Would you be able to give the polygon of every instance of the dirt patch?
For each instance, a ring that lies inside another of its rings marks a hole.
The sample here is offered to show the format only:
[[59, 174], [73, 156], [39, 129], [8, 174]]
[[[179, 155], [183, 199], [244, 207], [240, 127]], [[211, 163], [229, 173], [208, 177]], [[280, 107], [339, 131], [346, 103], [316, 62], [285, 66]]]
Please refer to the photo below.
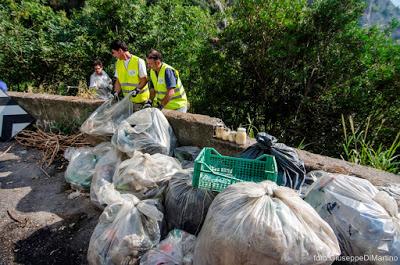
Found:
[[59, 162], [44, 170], [40, 166], [41, 155], [40, 151], [33, 149], [26, 149], [14, 142], [0, 143], [0, 241], [0, 264], [87, 264], [86, 255], [91, 235], [96, 225], [101, 212], [92, 206], [87, 193], [69, 200], [68, 196], [72, 191], [64, 179], [64, 168]]

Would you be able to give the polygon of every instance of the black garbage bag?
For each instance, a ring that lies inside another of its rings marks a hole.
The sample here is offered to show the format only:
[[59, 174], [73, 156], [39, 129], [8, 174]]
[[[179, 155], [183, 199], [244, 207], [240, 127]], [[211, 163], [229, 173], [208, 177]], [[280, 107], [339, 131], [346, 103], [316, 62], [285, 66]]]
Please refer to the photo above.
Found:
[[282, 143], [278, 143], [275, 137], [264, 132], [259, 132], [256, 137], [257, 143], [249, 147], [245, 150], [239, 154], [239, 157], [245, 158], [254, 159], [263, 154], [267, 154], [275, 156], [278, 168], [278, 185], [289, 187], [293, 189], [300, 190], [301, 187], [305, 179], [306, 170], [305, 169], [304, 163], [298, 156], [294, 148], [289, 147]]
[[165, 211], [168, 229], [170, 230], [175, 229], [180, 229], [192, 234], [196, 235], [199, 233], [207, 213], [208, 209], [217, 193], [208, 190], [195, 188], [191, 185], [192, 179], [193, 169], [186, 169], [176, 173], [170, 180], [166, 190], [165, 201]]

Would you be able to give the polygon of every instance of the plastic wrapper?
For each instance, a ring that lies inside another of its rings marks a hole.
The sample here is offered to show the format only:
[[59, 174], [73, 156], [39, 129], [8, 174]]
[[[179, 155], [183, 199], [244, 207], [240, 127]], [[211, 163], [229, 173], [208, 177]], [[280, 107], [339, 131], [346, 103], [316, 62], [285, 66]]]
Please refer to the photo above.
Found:
[[91, 185], [92, 178], [95, 171], [95, 167], [100, 158], [109, 150], [112, 148], [111, 143], [102, 143], [94, 147], [69, 148], [65, 151], [64, 156], [69, 162], [68, 166], [66, 170], [65, 175], [66, 182], [70, 183], [73, 188], [80, 190], [89, 190]]
[[119, 202], [107, 206], [101, 215], [98, 223], [91, 237], [87, 256], [89, 264], [95, 265], [112, 264], [137, 264], [141, 256], [150, 249], [156, 246], [160, 240], [160, 230], [159, 223], [162, 219], [163, 215], [157, 208], [155, 204], [155, 200], [147, 200], [141, 201], [133, 195], [127, 194], [123, 194]]
[[117, 168], [121, 161], [121, 153], [114, 147], [112, 147], [98, 162], [96, 165], [90, 188], [90, 198], [93, 203], [98, 207], [102, 209], [107, 205], [115, 203], [121, 199], [120, 194], [115, 188], [113, 182], [113, 176]]
[[165, 212], [167, 221], [168, 229], [178, 228], [190, 233], [196, 235], [200, 232], [202, 225], [207, 214], [208, 209], [217, 193], [208, 190], [195, 188], [192, 185], [192, 181], [193, 169], [187, 169], [178, 172], [172, 176], [165, 193]]
[[[338, 242], [333, 231], [327, 223], [321, 219], [315, 210], [300, 198], [296, 191], [286, 187], [281, 187], [270, 181], [265, 181], [260, 183], [242, 182], [231, 185], [225, 190], [216, 196], [208, 211], [206, 219], [197, 240], [194, 255], [194, 265], [212, 264], [216, 265], [247, 264], [266, 264], [270, 265], [281, 264], [331, 264], [340, 253]], [[322, 256], [327, 259], [317, 261], [316, 256]]]
[[159, 243], [156, 248], [150, 250], [143, 256], [141, 260], [140, 265], [156, 265], [160, 264], [167, 265], [189, 265], [193, 264], [193, 256], [194, 246], [196, 238], [192, 235], [184, 231], [177, 229], [173, 229], [168, 235], [168, 237]]
[[81, 125], [80, 130], [82, 132], [91, 135], [102, 136], [106, 136], [113, 135], [116, 131], [119, 124], [133, 113], [133, 105], [129, 97], [124, 97], [121, 101], [115, 102], [117, 101], [113, 98], [106, 101], [92, 113], [86, 121]]
[[171, 126], [169, 124], [163, 113], [159, 109], [153, 108], [146, 108], [134, 113], [121, 123], [112, 138], [112, 143], [120, 150], [126, 153], [131, 157], [135, 151], [152, 154], [159, 153], [167, 155], [171, 155], [177, 141]]
[[[330, 224], [338, 238], [343, 255], [348, 256], [366, 256], [376, 255], [381, 257], [385, 256], [400, 257], [400, 221], [395, 200], [383, 191], [379, 192], [369, 181], [355, 177], [337, 174], [326, 173], [314, 184], [312, 190], [306, 195], [305, 200], [315, 208], [322, 218]], [[385, 260], [375, 261], [371, 260], [369, 264], [394, 264], [392, 260]]]
[[299, 157], [294, 148], [289, 147], [282, 143], [278, 143], [276, 138], [264, 132], [260, 132], [262, 133], [258, 133], [256, 137], [257, 143], [249, 147], [239, 155], [240, 157], [254, 159], [258, 157], [263, 154], [267, 154], [275, 156], [278, 168], [278, 184], [284, 186], [297, 190], [300, 190], [305, 178], [306, 171], [305, 168], [304, 163]]
[[129, 191], [135, 193], [141, 193], [143, 194], [154, 188], [158, 188], [160, 183], [170, 178], [173, 174], [182, 169], [180, 163], [175, 158], [160, 154], [151, 155], [146, 153], [145, 154], [138, 151], [133, 154], [132, 158], [124, 161], [118, 166], [113, 178], [113, 182], [118, 190]]

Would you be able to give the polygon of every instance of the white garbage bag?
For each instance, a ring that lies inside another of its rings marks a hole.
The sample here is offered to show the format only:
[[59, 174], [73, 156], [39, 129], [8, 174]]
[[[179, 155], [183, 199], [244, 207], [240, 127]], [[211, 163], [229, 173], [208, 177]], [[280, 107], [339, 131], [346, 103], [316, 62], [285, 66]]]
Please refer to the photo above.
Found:
[[388, 185], [378, 187], [379, 190], [384, 191], [387, 193], [396, 200], [398, 206], [399, 212], [400, 210], [400, 184], [398, 183], [396, 184], [386, 184]]
[[[333, 231], [327, 223], [321, 219], [315, 210], [300, 198], [296, 191], [286, 187], [281, 187], [270, 181], [265, 181], [258, 183], [244, 182], [233, 184], [216, 196], [208, 211], [207, 216], [197, 240], [194, 255], [194, 265], [220, 265], [243, 264], [249, 265], [262, 264], [274, 265], [283, 264], [331, 264], [340, 253], [338, 242]], [[327, 258], [319, 261], [318, 256]]]
[[168, 237], [159, 243], [156, 248], [149, 250], [142, 258], [139, 265], [154, 265], [158, 264], [173, 265], [189, 265], [193, 264], [193, 254], [196, 237], [184, 231], [177, 229], [173, 229], [168, 235]]
[[89, 264], [94, 265], [103, 265], [136, 264], [144, 253], [158, 244], [160, 240], [160, 230], [158, 222], [162, 220], [163, 215], [157, 208], [155, 204], [155, 200], [147, 200], [141, 201], [134, 196], [129, 194], [121, 195], [122, 200], [106, 207], [99, 219], [99, 221], [91, 237], [87, 256]]
[[117, 168], [121, 161], [121, 153], [113, 146], [98, 162], [96, 165], [90, 188], [90, 198], [93, 203], [98, 207], [102, 209], [106, 206], [114, 203], [121, 200], [120, 194], [115, 188], [113, 182], [113, 176]]
[[92, 113], [86, 121], [81, 125], [80, 130], [82, 132], [90, 135], [103, 136], [109, 136], [114, 134], [120, 122], [130, 116], [133, 112], [133, 104], [130, 99], [130, 97], [125, 97], [120, 101], [116, 102], [116, 99], [110, 99], [106, 101]]
[[94, 172], [95, 167], [97, 163], [105, 153], [107, 153], [113, 146], [109, 143], [105, 142], [93, 147], [86, 147], [76, 148], [70, 147], [65, 150], [64, 156], [69, 162], [68, 166], [65, 172], [65, 178], [66, 182], [70, 183], [74, 189], [83, 190], [89, 190]]
[[[376, 255], [380, 257], [388, 256], [395, 257], [400, 257], [400, 221], [395, 200], [386, 193], [382, 191], [380, 192], [367, 180], [351, 176], [336, 174], [325, 173], [315, 184], [310, 192], [306, 195], [305, 200], [315, 208], [321, 217], [331, 225], [339, 241], [343, 256], [366, 256], [371, 257]], [[392, 259], [375, 261], [371, 260], [369, 264], [394, 264]]]
[[157, 188], [161, 182], [168, 179], [179, 170], [182, 170], [180, 163], [175, 158], [161, 154], [156, 154], [152, 155], [136, 151], [132, 156], [132, 158], [124, 161], [118, 166], [113, 178], [113, 182], [117, 189], [123, 191], [129, 191], [135, 193], [144, 193], [153, 188]]
[[161, 111], [156, 108], [146, 108], [134, 113], [121, 123], [112, 138], [112, 143], [120, 150], [126, 153], [131, 157], [135, 151], [152, 154], [159, 153], [167, 155], [171, 155], [176, 145], [177, 140], [172, 129], [164, 115]]

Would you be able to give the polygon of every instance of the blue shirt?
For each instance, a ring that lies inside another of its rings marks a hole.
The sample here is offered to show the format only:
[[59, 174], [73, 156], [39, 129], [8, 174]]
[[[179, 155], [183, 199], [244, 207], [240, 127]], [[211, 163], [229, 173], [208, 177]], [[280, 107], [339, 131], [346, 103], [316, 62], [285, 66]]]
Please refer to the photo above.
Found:
[[6, 83], [0, 80], [0, 88], [3, 92], [7, 92], [8, 89]]
[[[165, 80], [167, 89], [175, 88], [177, 84], [177, 79], [175, 75], [175, 73], [172, 69], [168, 68], [165, 71]], [[149, 87], [150, 89], [154, 89], [154, 85], [152, 83], [151, 78], [149, 78]], [[158, 76], [158, 74], [156, 71], [156, 76]]]

